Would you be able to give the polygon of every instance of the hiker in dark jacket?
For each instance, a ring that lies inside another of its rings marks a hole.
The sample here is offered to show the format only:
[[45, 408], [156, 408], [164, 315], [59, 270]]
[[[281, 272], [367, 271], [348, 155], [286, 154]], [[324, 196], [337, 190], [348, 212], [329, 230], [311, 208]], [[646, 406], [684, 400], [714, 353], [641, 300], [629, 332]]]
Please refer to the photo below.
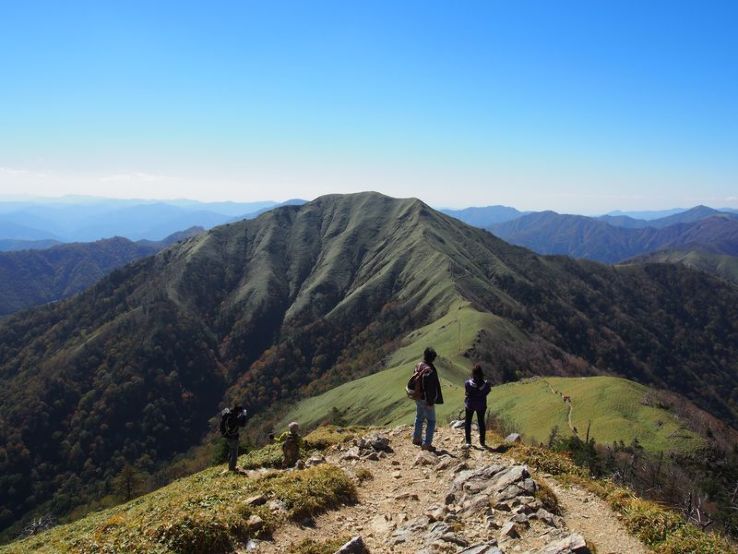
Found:
[[239, 447], [239, 429], [245, 425], [247, 412], [239, 405], [234, 405], [232, 409], [227, 408], [223, 410], [220, 425], [220, 431], [222, 436], [226, 439], [229, 449], [229, 456], [228, 458], [229, 464], [228, 470], [234, 472], [238, 471], [236, 467]]
[[485, 438], [486, 434], [485, 421], [485, 417], [487, 406], [487, 396], [491, 389], [490, 383], [484, 379], [483, 371], [480, 365], [476, 364], [473, 369], [471, 378], [465, 382], [465, 428], [466, 448], [471, 447], [471, 433], [472, 417], [476, 412], [480, 437], [480, 445], [485, 448]]
[[[420, 398], [416, 400], [416, 415], [413, 438], [413, 444], [422, 446], [424, 450], [434, 451], [432, 444], [436, 421], [435, 404], [443, 404], [443, 400], [440, 383], [437, 371], [433, 364], [437, 356], [435, 350], [429, 347], [424, 350], [424, 360], [418, 363], [415, 370], [421, 380], [421, 393]], [[423, 441], [423, 425], [427, 421], [426, 433]]]

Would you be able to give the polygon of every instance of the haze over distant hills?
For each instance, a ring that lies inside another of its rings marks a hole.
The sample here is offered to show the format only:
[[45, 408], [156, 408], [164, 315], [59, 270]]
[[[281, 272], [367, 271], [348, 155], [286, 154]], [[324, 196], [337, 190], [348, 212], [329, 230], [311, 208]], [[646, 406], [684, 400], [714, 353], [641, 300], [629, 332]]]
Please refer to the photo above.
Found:
[[[195, 226], [208, 228], [246, 217], [253, 217], [279, 204], [272, 201], [265, 201], [245, 203], [227, 202], [203, 203], [189, 200], [157, 201], [102, 199], [95, 198], [64, 199], [0, 202], [0, 240], [5, 239], [34, 241], [43, 240], [54, 240], [64, 242], [87, 242], [118, 236], [134, 240], [161, 240], [174, 233]], [[303, 201], [292, 200], [288, 203], [298, 203]]]
[[509, 221], [530, 212], [521, 212], [515, 208], [498, 205], [493, 206], [481, 207], [471, 207], [459, 210], [447, 209], [441, 209], [440, 211], [473, 226], [485, 228], [493, 224]]
[[167, 466], [176, 454], [200, 443], [209, 431], [209, 420], [225, 402], [238, 400], [264, 421], [297, 400], [382, 369], [388, 359], [415, 359], [429, 337], [438, 337], [439, 366], [448, 378], [466, 374], [470, 361], [483, 361], [493, 382], [504, 382], [530, 375], [617, 375], [679, 392], [730, 424], [738, 421], [738, 288], [707, 275], [676, 265], [635, 265], [612, 267], [588, 261], [539, 256], [436, 211], [416, 199], [397, 200], [374, 193], [324, 196], [304, 205], [276, 208], [257, 218], [224, 225], [118, 269], [74, 298], [11, 316], [0, 322], [0, 439], [8, 455], [0, 458], [0, 501], [4, 527], [41, 504], [62, 512], [99, 496], [126, 463], [154, 472]]

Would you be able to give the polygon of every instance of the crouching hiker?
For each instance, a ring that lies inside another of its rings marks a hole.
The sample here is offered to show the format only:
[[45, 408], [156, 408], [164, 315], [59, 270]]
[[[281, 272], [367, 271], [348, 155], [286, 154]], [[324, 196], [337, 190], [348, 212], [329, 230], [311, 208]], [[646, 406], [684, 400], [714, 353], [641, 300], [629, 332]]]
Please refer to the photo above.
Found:
[[485, 418], [487, 406], [487, 396], [490, 392], [491, 386], [489, 382], [485, 380], [481, 366], [477, 363], [473, 368], [471, 378], [465, 382], [465, 448], [471, 448], [471, 428], [473, 416], [476, 412], [479, 431], [480, 446], [485, 447], [486, 431], [485, 422]]
[[299, 423], [292, 421], [288, 426], [288, 431], [280, 437], [282, 444], [283, 460], [282, 464], [284, 468], [291, 468], [295, 466], [299, 459], [299, 455], [301, 440], [299, 433]]
[[237, 404], [230, 408], [225, 408], [222, 413], [220, 423], [220, 433], [226, 440], [229, 448], [228, 465], [228, 470], [234, 472], [238, 471], [236, 466], [237, 462], [239, 447], [239, 429], [245, 425], [247, 417], [247, 411]]
[[[432, 444], [436, 422], [435, 404], [443, 404], [443, 400], [440, 383], [437, 371], [433, 363], [437, 356], [435, 350], [429, 347], [425, 349], [422, 361], [417, 364], [408, 386], [408, 395], [416, 401], [416, 414], [413, 437], [413, 444], [421, 446], [425, 450], [434, 451]], [[423, 440], [423, 427], [426, 423], [425, 437]]]

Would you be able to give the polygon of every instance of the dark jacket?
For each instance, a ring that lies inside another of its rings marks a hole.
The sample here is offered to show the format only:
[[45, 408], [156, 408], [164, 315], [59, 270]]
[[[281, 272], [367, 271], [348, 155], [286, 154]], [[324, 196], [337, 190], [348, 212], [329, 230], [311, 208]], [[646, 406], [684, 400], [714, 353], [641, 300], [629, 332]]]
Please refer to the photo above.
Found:
[[424, 363], [430, 367], [431, 371], [426, 371], [423, 377], [422, 384], [422, 399], [428, 404], [444, 404], [439, 378], [436, 370], [433, 364]]
[[239, 428], [245, 426], [246, 414], [245, 409], [238, 413], [231, 409], [226, 408], [222, 414], [220, 425], [220, 429], [221, 435], [227, 439], [232, 439], [239, 438]]
[[465, 382], [465, 408], [471, 410], [486, 410], [486, 398], [492, 388], [489, 382], [485, 380], [480, 382], [470, 379]]

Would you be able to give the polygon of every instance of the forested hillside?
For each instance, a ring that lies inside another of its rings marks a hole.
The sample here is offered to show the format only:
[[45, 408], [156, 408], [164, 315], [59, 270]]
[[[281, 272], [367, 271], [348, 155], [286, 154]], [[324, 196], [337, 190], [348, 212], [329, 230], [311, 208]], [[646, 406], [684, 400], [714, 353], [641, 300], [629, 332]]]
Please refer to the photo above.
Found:
[[500, 381], [533, 374], [616, 374], [681, 392], [707, 410], [731, 422], [738, 421], [738, 290], [725, 282], [683, 267], [660, 265], [613, 267], [565, 258], [539, 256], [437, 212], [417, 200], [398, 200], [372, 193], [324, 196], [305, 205], [278, 208], [257, 218], [220, 227], [117, 270], [75, 298], [10, 317], [0, 325], [0, 502], [3, 527], [45, 502], [45, 509], [63, 512], [75, 504], [108, 494], [114, 477], [127, 463], [151, 473], [203, 439], [223, 399], [242, 401], [251, 412], [266, 417], [295, 400], [380, 369], [413, 331], [447, 316], [461, 301], [484, 316], [463, 332], [470, 340], [439, 350], [441, 357], [461, 356], [486, 362]]
[[114, 269], [132, 261], [152, 254], [178, 241], [201, 232], [203, 228], [193, 228], [173, 234], [162, 241], [141, 241], [135, 242], [119, 237], [88, 243], [76, 243], [60, 245], [45, 249], [13, 252], [0, 252], [0, 316], [8, 314], [37, 305], [60, 300], [83, 290]]
[[640, 264], [647, 263], [678, 263], [694, 269], [710, 273], [732, 282], [738, 285], [738, 256], [714, 254], [700, 250], [665, 250], [637, 257], [628, 262]]

